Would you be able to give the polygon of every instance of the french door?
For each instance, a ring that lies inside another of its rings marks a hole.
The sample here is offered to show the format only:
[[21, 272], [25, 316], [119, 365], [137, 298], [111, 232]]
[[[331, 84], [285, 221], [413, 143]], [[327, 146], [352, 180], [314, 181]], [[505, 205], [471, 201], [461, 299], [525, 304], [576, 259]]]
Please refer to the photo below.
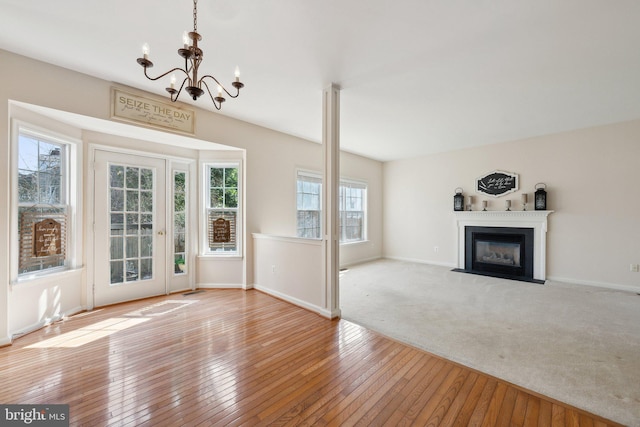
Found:
[[94, 207], [94, 306], [100, 306], [158, 295], [167, 294], [166, 187], [166, 161], [161, 159], [95, 150]]

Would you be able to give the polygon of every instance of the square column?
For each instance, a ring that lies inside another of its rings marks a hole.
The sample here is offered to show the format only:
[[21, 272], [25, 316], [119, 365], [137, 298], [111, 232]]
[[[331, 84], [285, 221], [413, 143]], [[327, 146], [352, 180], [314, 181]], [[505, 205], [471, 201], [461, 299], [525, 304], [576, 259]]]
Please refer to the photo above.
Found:
[[324, 184], [322, 212], [323, 220], [323, 234], [324, 296], [323, 301], [324, 307], [330, 314], [331, 318], [340, 317], [339, 298], [339, 211], [340, 143], [339, 139], [340, 129], [339, 93], [340, 89], [338, 85], [331, 84], [323, 90], [323, 134], [322, 139], [324, 166], [323, 164]]

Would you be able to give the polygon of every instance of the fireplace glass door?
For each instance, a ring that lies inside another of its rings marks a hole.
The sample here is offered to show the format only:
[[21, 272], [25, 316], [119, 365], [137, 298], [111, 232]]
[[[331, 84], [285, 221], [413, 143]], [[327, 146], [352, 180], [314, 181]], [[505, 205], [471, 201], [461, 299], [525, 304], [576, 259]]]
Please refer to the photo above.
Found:
[[465, 270], [468, 271], [508, 278], [533, 278], [533, 229], [527, 228], [505, 227], [465, 227]]

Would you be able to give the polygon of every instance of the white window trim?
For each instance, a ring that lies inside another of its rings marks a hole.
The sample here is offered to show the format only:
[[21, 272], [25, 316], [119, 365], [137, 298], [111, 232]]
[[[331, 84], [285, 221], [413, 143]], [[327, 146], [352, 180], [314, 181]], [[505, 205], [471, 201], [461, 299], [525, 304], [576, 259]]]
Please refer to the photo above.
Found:
[[[232, 160], [226, 159], [221, 161], [213, 160], [205, 160], [201, 161], [200, 174], [200, 179], [202, 191], [200, 197], [200, 207], [199, 211], [200, 215], [199, 227], [200, 245], [198, 257], [211, 258], [242, 259], [244, 252], [243, 240], [244, 232], [244, 197], [243, 164], [242, 160]], [[217, 252], [209, 250], [208, 241], [208, 211], [210, 194], [207, 170], [211, 167], [220, 168], [225, 168], [234, 167], [238, 168], [238, 202], [236, 224], [236, 237], [237, 251], [233, 252]]]
[[[11, 123], [10, 154], [10, 234], [11, 238], [10, 255], [10, 284], [15, 285], [59, 274], [67, 274], [67, 272], [82, 268], [82, 232], [83, 228], [82, 199], [82, 172], [83, 144], [81, 140], [45, 128], [19, 119], [12, 119]], [[34, 272], [30, 274], [20, 275], [18, 265], [19, 254], [18, 227], [19, 222], [18, 213], [18, 186], [16, 181], [18, 174], [19, 136], [22, 133], [66, 146], [66, 164], [67, 174], [65, 185], [65, 190], [67, 194], [69, 210], [69, 219], [67, 239], [67, 266], [54, 268], [49, 270]]]

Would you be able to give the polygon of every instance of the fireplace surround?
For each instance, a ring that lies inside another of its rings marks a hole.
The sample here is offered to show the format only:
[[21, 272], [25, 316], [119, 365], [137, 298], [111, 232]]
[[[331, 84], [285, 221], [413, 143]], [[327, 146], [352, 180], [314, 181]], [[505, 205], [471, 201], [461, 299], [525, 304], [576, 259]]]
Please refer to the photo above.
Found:
[[[539, 283], [544, 283], [546, 276], [546, 237], [548, 225], [547, 217], [554, 211], [466, 211], [454, 213], [457, 227], [457, 271], [462, 271], [528, 281]], [[467, 245], [467, 240], [475, 238], [477, 243]]]

